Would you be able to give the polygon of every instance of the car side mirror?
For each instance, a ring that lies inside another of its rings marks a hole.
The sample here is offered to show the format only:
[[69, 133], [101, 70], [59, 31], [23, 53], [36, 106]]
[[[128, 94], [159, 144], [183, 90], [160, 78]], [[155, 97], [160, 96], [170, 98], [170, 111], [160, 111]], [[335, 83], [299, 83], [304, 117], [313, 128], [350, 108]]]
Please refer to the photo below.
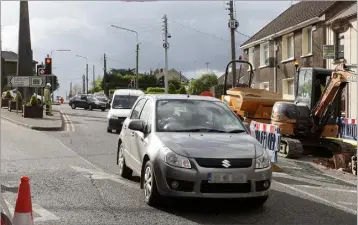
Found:
[[142, 120], [134, 119], [136, 120], [131, 120], [129, 124], [128, 123], [128, 128], [132, 130], [139, 131], [145, 133], [145, 126], [143, 121]]

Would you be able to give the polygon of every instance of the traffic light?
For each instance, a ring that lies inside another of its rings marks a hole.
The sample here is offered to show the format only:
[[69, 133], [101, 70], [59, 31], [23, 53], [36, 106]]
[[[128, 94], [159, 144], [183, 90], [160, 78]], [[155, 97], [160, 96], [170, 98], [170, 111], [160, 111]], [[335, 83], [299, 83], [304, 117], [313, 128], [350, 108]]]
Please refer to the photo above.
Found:
[[164, 87], [164, 76], [161, 76], [159, 79], [159, 83], [160, 87]]
[[45, 68], [44, 67], [44, 65], [42, 64], [38, 64], [36, 67], [36, 69], [37, 75], [41, 75], [39, 73], [39, 69]]
[[45, 74], [52, 74], [52, 58], [45, 58]]

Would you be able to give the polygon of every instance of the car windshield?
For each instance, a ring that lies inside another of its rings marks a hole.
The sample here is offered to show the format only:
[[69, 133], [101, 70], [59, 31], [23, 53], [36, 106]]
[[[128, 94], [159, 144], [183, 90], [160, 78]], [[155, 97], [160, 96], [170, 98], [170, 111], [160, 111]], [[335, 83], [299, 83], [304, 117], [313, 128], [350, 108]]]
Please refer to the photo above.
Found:
[[115, 95], [115, 96], [112, 103], [112, 108], [115, 109], [131, 109], [136, 100], [137, 100], [138, 96], [128, 95]]
[[176, 100], [158, 100], [156, 106], [156, 132], [208, 132], [231, 133], [237, 133], [246, 132], [242, 123], [224, 103], [211, 101], [183, 99]]

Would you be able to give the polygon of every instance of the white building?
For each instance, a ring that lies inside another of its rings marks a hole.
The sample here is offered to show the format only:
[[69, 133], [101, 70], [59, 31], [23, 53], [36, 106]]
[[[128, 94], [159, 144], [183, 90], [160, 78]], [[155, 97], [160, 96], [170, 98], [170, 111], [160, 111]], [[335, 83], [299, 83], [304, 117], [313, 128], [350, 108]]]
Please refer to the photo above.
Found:
[[[326, 31], [326, 45], [335, 45], [336, 57], [335, 61], [332, 59], [326, 60], [326, 67], [330, 69], [334, 68], [336, 64], [346, 59], [346, 64], [351, 65], [357, 65], [357, 4], [355, 4], [350, 7], [344, 10], [326, 23], [327, 27]], [[345, 116], [349, 118], [357, 118], [357, 82], [347, 84], [344, 94], [344, 99], [342, 102], [344, 109], [346, 115]], [[331, 24], [340, 20], [345, 20], [349, 21], [350, 26], [345, 29], [339, 26], [333, 30]], [[357, 72], [357, 69], [354, 70]]]

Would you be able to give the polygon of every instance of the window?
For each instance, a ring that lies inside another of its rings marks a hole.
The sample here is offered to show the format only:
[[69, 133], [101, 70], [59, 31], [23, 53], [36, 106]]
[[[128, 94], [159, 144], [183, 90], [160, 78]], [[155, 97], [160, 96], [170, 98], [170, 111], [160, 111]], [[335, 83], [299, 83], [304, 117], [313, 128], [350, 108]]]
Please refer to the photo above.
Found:
[[241, 122], [235, 115], [230, 108], [220, 101], [208, 101], [184, 99], [170, 99], [166, 100], [158, 100], [156, 106], [156, 119], [157, 127], [156, 125], [157, 132], [181, 132], [185, 131], [190, 132], [216, 132], [220, 133], [225, 132], [232, 132], [236, 131], [239, 132], [244, 130], [244, 126]]
[[151, 123], [152, 113], [152, 109], [153, 103], [152, 105], [152, 100], [148, 100], [145, 104], [141, 113], [139, 119], [145, 122], [147, 133], [148, 134], [150, 133], [151, 129], [152, 121]]
[[115, 95], [113, 100], [112, 103], [112, 109], [131, 109], [134, 104], [136, 101], [138, 97], [139, 96], [129, 95]]
[[282, 47], [281, 45], [282, 53], [282, 60], [289, 60], [294, 59], [294, 37], [293, 33], [286, 35], [282, 37]]
[[[254, 47], [250, 48], [248, 50], [248, 55], [249, 61], [252, 65], [253, 69], [255, 68], [254, 65]], [[248, 70], [250, 70], [250, 68], [248, 65]]]
[[269, 82], [264, 82], [260, 83], [260, 89], [264, 89], [269, 91]]
[[289, 78], [287, 79], [283, 79], [282, 82], [282, 93], [283, 99], [292, 100], [294, 100], [294, 80], [293, 78]]
[[302, 29], [302, 56], [306, 56], [312, 54], [312, 39], [313, 35], [312, 31], [312, 27], [307, 27]]
[[302, 103], [306, 104], [309, 108], [311, 108], [312, 88], [312, 70], [308, 69], [301, 69], [299, 73], [298, 80], [298, 87], [297, 100]]
[[336, 59], [344, 59], [344, 36], [342, 34], [338, 33], [336, 33], [335, 36], [335, 44], [336, 48], [335, 46], [336, 52]]
[[132, 112], [132, 114], [130, 118], [133, 119], [139, 119], [140, 114], [142, 110], [144, 104], [146, 100], [145, 98], [141, 99], [137, 102], [137, 103]]
[[262, 66], [266, 66], [266, 60], [268, 60], [269, 56], [269, 43], [267, 42], [268, 43], [261, 44], [260, 47], [260, 64], [261, 68]]

